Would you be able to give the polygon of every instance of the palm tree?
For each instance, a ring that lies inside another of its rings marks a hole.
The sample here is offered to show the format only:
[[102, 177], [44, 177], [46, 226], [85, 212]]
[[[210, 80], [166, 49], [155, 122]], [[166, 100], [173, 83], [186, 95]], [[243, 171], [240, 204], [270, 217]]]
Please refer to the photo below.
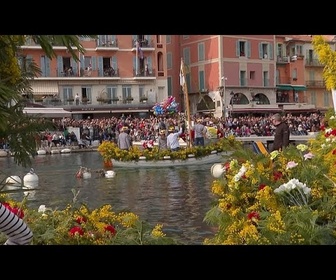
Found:
[[34, 157], [39, 144], [38, 137], [40, 131], [53, 128], [52, 122], [44, 119], [38, 119], [33, 116], [29, 116], [23, 113], [25, 101], [21, 93], [32, 94], [32, 89], [29, 82], [36, 77], [41, 71], [33, 61], [19, 61], [18, 56], [21, 47], [28, 38], [32, 40], [44, 50], [46, 56], [51, 59], [56, 58], [56, 54], [52, 47], [55, 45], [64, 45], [76, 61], [80, 60], [76, 54], [85, 52], [84, 47], [80, 44], [79, 37], [96, 38], [96, 35], [0, 35], [0, 140], [4, 140], [8, 143], [15, 162], [19, 165], [26, 167], [31, 164], [31, 157]]

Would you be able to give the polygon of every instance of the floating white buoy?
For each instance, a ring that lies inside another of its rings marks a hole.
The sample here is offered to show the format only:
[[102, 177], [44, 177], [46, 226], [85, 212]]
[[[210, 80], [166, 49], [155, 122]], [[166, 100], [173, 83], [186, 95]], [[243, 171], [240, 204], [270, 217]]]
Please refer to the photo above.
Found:
[[213, 164], [211, 168], [211, 173], [214, 178], [218, 178], [225, 172], [225, 168], [224, 168], [223, 164], [219, 163], [215, 163], [217, 164]]
[[40, 155], [46, 155], [47, 153], [48, 152], [44, 149], [41, 149], [37, 151], [37, 154]]
[[82, 177], [83, 179], [87, 179], [91, 178], [91, 172], [85, 171], [82, 173]]
[[21, 185], [22, 183], [22, 181], [20, 177], [16, 175], [11, 175], [13, 176], [7, 177], [5, 182], [6, 184], [17, 185]]
[[29, 172], [23, 177], [23, 182], [24, 184], [34, 182], [38, 182], [39, 179], [37, 174], [35, 172], [33, 168], [31, 168]]
[[115, 177], [115, 173], [116, 175], [115, 171], [111, 170], [107, 170], [109, 171], [106, 171], [105, 176], [107, 178], [111, 178]]

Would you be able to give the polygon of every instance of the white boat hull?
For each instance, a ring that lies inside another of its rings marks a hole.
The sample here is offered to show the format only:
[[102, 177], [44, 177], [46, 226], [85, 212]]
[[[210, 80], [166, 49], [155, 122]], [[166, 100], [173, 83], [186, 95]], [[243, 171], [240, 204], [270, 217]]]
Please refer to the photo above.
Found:
[[224, 157], [228, 156], [230, 154], [227, 152], [221, 152], [223, 153], [218, 153], [209, 155], [201, 158], [192, 157], [184, 160], [172, 160], [168, 159], [160, 160], [150, 160], [148, 161], [144, 159], [142, 159], [138, 161], [124, 161], [112, 160], [113, 166], [120, 167], [132, 167], [130, 168], [137, 167], [141, 168], [146, 167], [173, 167], [182, 166], [197, 165], [201, 165], [211, 163], [222, 162]]

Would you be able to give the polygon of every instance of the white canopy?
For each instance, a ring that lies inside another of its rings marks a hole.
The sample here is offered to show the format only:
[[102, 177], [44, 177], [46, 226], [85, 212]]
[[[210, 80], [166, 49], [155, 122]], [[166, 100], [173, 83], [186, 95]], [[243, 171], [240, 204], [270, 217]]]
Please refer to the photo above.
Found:
[[29, 107], [25, 107], [23, 110], [23, 112], [29, 115], [35, 115], [47, 118], [55, 118], [70, 117], [72, 116], [71, 112], [67, 111], [62, 108], [49, 108]]

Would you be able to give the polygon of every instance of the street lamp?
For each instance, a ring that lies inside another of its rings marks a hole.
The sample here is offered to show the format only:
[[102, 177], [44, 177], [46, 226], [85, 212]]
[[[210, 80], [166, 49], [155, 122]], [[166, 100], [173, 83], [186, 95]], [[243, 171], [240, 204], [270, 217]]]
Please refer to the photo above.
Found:
[[222, 85], [223, 95], [222, 94], [223, 98], [222, 102], [224, 109], [223, 107], [224, 117], [226, 117], [227, 106], [225, 105], [227, 105], [226, 102], [226, 83], [227, 77], [223, 76], [222, 78], [221, 76], [221, 81]]

